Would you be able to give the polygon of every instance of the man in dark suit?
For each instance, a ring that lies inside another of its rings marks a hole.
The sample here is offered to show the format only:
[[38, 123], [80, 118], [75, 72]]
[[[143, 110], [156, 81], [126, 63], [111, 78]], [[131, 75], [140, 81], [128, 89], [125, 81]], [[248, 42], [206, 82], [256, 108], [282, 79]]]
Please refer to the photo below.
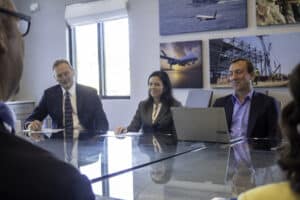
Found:
[[254, 68], [251, 62], [246, 59], [241, 59], [232, 60], [229, 70], [231, 84], [234, 90], [233, 94], [217, 99], [213, 106], [216, 107], [224, 107], [226, 115], [228, 126], [233, 137], [244, 136], [250, 138], [267, 138], [273, 140], [276, 144], [280, 139], [280, 135], [278, 123], [279, 109], [275, 99], [264, 94], [253, 91], [252, 82], [254, 78]]
[[[0, 195], [1, 199], [8, 199], [12, 200], [23, 199], [29, 199], [36, 200], [40, 199], [49, 200], [91, 200], [95, 199], [89, 181], [85, 176], [81, 175], [77, 169], [55, 158], [49, 153], [42, 149], [10, 133], [6, 126], [12, 126], [11, 117], [5, 106], [2, 106], [4, 113], [0, 119], [0, 155], [1, 159], [0, 170]], [[30, 17], [16, 12], [13, 3], [9, 0], [1, 0], [0, 3], [0, 87], [0, 98], [1, 104], [9, 99], [18, 89], [22, 72], [23, 60], [23, 41], [22, 37], [28, 33], [29, 27], [23, 32], [17, 27], [17, 20], [25, 20], [29, 26], [30, 21]]]
[[55, 61], [53, 66], [54, 76], [56, 80], [59, 84], [49, 88], [45, 91], [41, 100], [30, 116], [25, 120], [25, 127], [34, 130], [40, 130], [42, 126], [42, 122], [48, 114], [52, 120], [52, 128], [66, 128], [64, 119], [65, 113], [66, 94], [68, 93], [71, 102], [72, 118], [72, 124], [74, 129], [97, 130], [104, 132], [108, 130], [108, 122], [105, 114], [103, 110], [102, 104], [96, 90], [93, 88], [74, 83], [74, 72], [71, 66], [67, 60], [62, 59]]

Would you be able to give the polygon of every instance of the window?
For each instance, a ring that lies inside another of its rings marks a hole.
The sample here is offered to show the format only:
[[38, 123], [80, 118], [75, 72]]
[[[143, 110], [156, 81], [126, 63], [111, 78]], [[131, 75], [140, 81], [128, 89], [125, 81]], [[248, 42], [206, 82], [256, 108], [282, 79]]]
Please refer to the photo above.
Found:
[[129, 55], [129, 42], [128, 17], [116, 19], [106, 20], [101, 22], [82, 25], [76, 25], [71, 28], [71, 36], [72, 40], [71, 44], [72, 54], [71, 52], [72, 63], [76, 70], [77, 74], [77, 82], [86, 85], [96, 88], [104, 98], [128, 98], [130, 95], [130, 78]]

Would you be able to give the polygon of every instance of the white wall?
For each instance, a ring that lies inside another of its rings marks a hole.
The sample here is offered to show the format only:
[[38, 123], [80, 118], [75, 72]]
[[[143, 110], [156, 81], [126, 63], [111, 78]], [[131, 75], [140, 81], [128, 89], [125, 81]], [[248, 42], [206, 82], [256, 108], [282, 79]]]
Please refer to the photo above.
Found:
[[32, 20], [30, 32], [25, 38], [25, 53], [23, 77], [21, 81], [21, 85], [20, 92], [17, 98], [23, 100], [33, 100], [38, 101], [41, 96], [44, 89], [49, 86], [54, 84], [55, 82], [52, 75], [52, 65], [55, 59], [65, 57], [66, 53], [66, 41], [65, 32], [64, 11], [64, 1], [58, 0], [42, 0], [38, 1], [40, 4], [40, 10], [35, 13], [30, 13], [29, 8], [29, 3], [32, 1], [14, 0], [15, 4], [19, 10], [32, 16]]
[[[208, 40], [214, 38], [221, 38], [262, 34], [296, 32], [300, 32], [300, 25], [289, 25], [257, 28], [255, 20], [255, 0], [248, 0], [248, 28], [219, 31], [196, 33], [192, 33], [169, 36], [159, 36], [159, 23], [158, 0], [129, 0], [128, 9], [129, 15], [130, 37], [131, 81], [131, 100], [103, 100], [104, 108], [106, 112], [112, 129], [119, 125], [127, 125], [132, 117], [140, 100], [146, 98], [147, 92], [147, 83], [146, 85], [147, 76], [153, 71], [159, 69], [159, 46], [160, 42], [165, 42], [195, 40], [203, 40], [203, 54], [204, 88], [209, 88], [209, 57]], [[40, 5], [40, 9], [37, 13], [32, 13], [32, 28], [29, 34], [25, 39], [26, 50], [24, 71], [20, 93], [17, 97], [18, 100], [33, 100], [38, 101], [41, 96], [44, 89], [54, 84], [51, 67], [54, 59], [66, 57], [66, 37], [64, 17], [65, 0], [39, 0]], [[29, 14], [29, 5], [30, 1], [18, 0], [14, 0], [19, 10]], [[287, 93], [287, 89], [275, 89], [283, 97]], [[175, 95], [182, 99], [183, 90], [176, 90]]]

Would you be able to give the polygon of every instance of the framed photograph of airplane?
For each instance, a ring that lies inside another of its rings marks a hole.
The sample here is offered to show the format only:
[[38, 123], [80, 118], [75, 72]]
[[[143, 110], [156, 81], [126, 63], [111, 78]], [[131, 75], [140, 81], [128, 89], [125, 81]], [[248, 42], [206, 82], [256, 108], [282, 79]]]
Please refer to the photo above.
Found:
[[289, 24], [300, 23], [300, 0], [278, 0], [276, 1], [256, 0], [256, 18], [257, 26], [265, 26], [272, 25], [285, 24]]
[[185, 33], [208, 31], [230, 29], [239, 28], [243, 28], [247, 27], [247, 0], [159, 0], [159, 12], [160, 34], [163, 35], [169, 35]]
[[202, 58], [202, 41], [186, 41], [182, 42], [162, 43], [160, 45], [160, 63], [161, 69], [167, 72], [170, 78], [173, 88], [202, 88], [203, 86]]
[[253, 87], [286, 87], [288, 83], [288, 75], [296, 64], [299, 63], [300, 41], [300, 32], [298, 33], [264, 35], [258, 35], [254, 36], [233, 38], [213, 39], [209, 41], [210, 57], [210, 83], [212, 88], [223, 88], [230, 87], [229, 74], [228, 69], [232, 60], [239, 58], [245, 58], [250, 60], [253, 64], [255, 68], [254, 72], [255, 76], [253, 83]]

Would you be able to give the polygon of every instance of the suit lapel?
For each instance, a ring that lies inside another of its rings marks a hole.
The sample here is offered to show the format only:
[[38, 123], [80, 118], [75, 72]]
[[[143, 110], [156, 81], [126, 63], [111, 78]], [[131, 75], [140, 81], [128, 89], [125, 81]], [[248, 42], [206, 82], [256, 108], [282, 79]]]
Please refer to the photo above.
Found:
[[251, 101], [249, 116], [247, 131], [247, 135], [248, 137], [252, 136], [250, 135], [254, 127], [256, 121], [259, 108], [260, 104], [259, 103], [259, 99], [257, 97], [255, 92], [254, 91], [253, 97]]
[[226, 118], [227, 120], [228, 118], [227, 125], [228, 123], [228, 128], [232, 127], [231, 126], [232, 119], [233, 109], [233, 105], [232, 96], [230, 96], [227, 100], [225, 108]]
[[59, 95], [55, 97], [54, 100], [54, 102], [56, 98], [57, 103], [53, 103], [53, 106], [56, 107], [52, 110], [57, 110], [58, 117], [61, 119], [57, 120], [63, 124], [63, 94], [61, 86], [59, 86], [57, 87], [57, 91], [58, 92], [54, 93]]
[[146, 122], [149, 122], [147, 123], [152, 124], [152, 116], [153, 108], [153, 104], [151, 104], [149, 108], [146, 108], [145, 106], [145, 114]]
[[76, 86], [76, 99], [77, 113], [79, 118], [82, 108], [81, 110], [82, 104], [82, 95], [80, 95], [81, 91], [81, 89], [79, 85], [77, 83]]

